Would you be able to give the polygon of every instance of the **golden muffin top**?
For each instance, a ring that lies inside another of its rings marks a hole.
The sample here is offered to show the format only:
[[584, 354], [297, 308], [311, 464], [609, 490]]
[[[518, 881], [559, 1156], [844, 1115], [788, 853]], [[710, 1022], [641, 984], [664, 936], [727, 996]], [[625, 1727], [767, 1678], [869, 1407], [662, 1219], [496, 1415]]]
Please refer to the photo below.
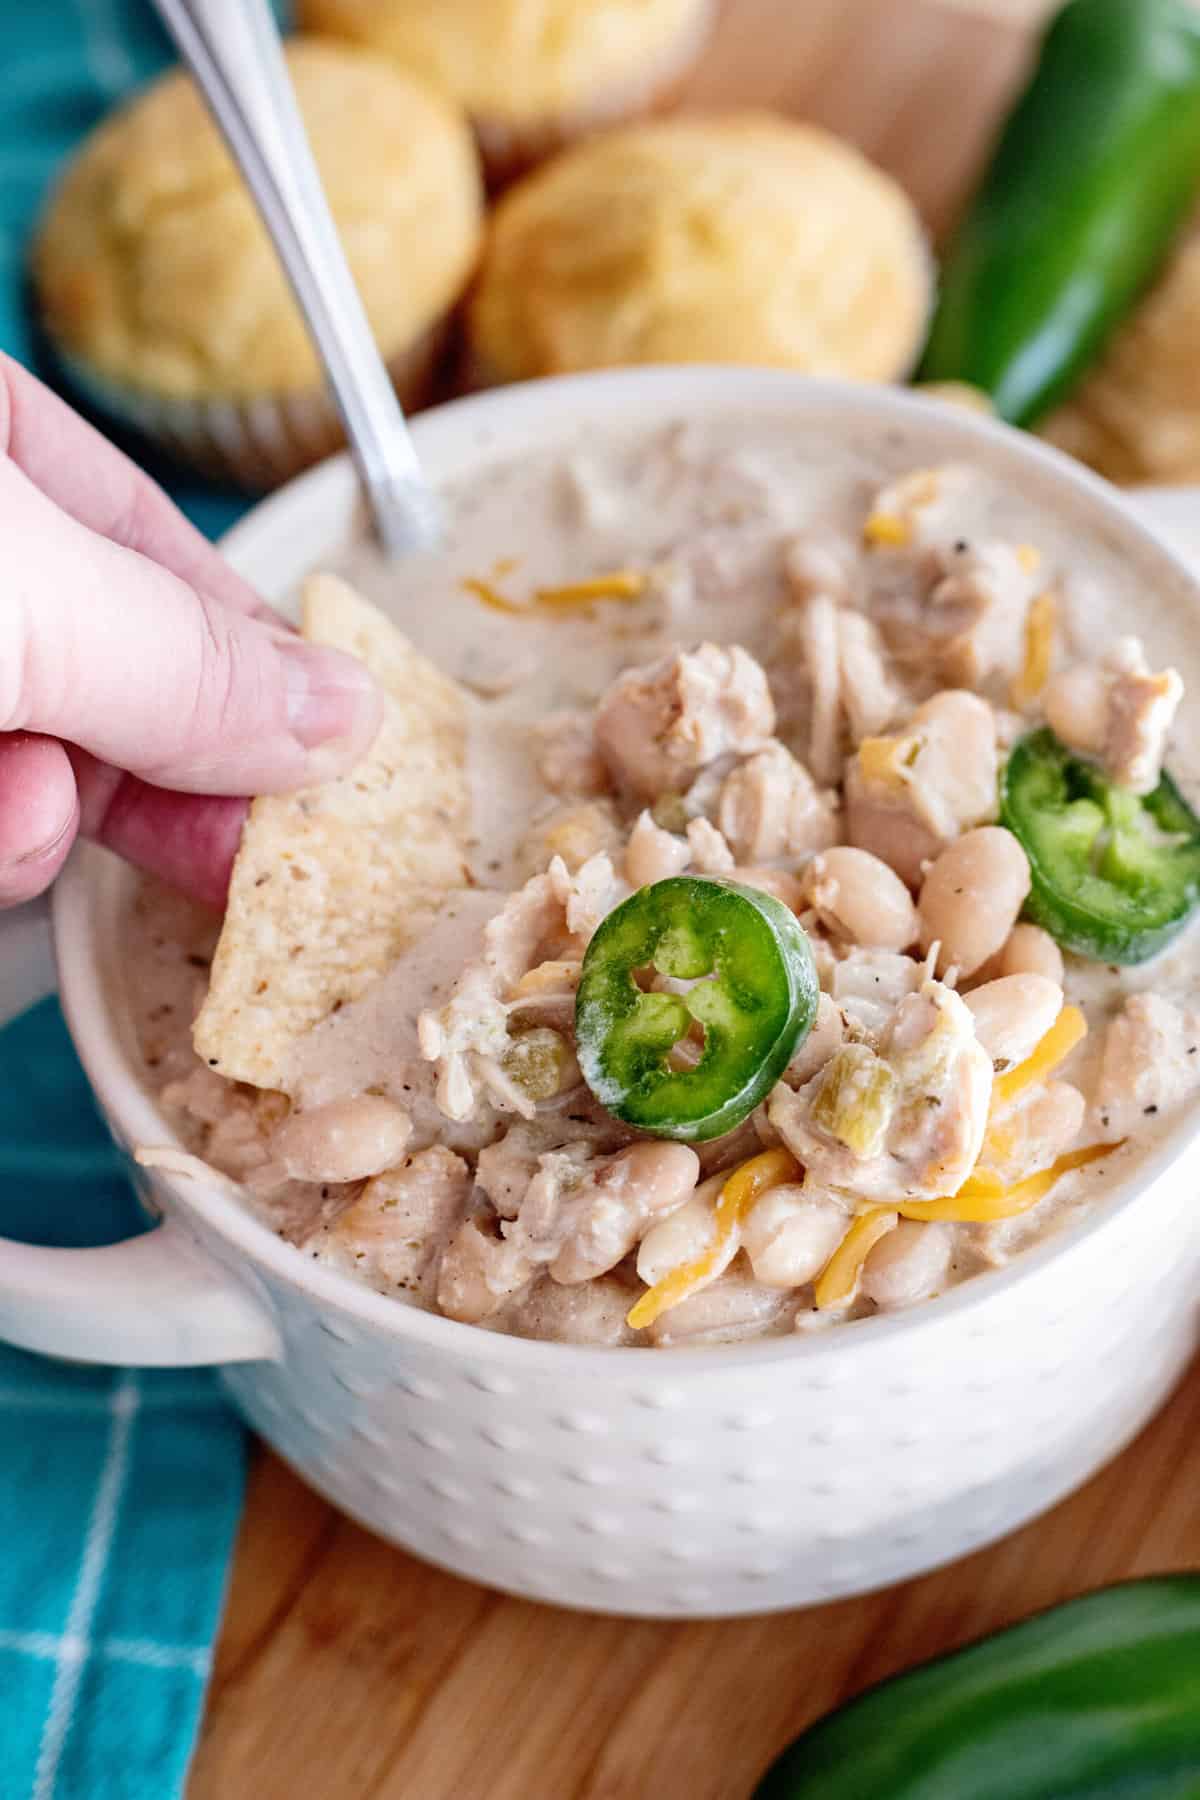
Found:
[[590, 101], [619, 83], [632, 82], [635, 93], [656, 63], [676, 60], [682, 42], [698, 37], [711, 12], [711, 0], [533, 0], [300, 0], [298, 11], [302, 26], [359, 41], [392, 55], [455, 98], [473, 114], [493, 120], [526, 121], [577, 109], [586, 113]]
[[469, 320], [474, 354], [485, 372], [507, 379], [630, 363], [713, 361], [777, 365], [823, 374], [890, 381], [908, 372], [922, 342], [932, 295], [932, 268], [917, 214], [900, 188], [847, 145], [821, 130], [765, 113], [744, 113], [715, 118], [682, 118], [624, 129], [584, 142], [510, 189], [493, 216]]
[[[318, 362], [277, 258], [246, 189], [194, 86], [181, 71], [164, 77], [98, 127], [72, 162], [50, 203], [34, 249], [34, 274], [49, 331], [61, 348], [110, 381], [174, 398], [244, 397], [306, 388], [320, 380]], [[287, 61], [329, 202], [373, 330], [385, 355], [395, 355], [421, 336], [455, 302], [475, 263], [482, 222], [481, 182], [472, 138], [464, 118], [450, 103], [386, 60], [349, 46], [298, 38], [287, 45]]]

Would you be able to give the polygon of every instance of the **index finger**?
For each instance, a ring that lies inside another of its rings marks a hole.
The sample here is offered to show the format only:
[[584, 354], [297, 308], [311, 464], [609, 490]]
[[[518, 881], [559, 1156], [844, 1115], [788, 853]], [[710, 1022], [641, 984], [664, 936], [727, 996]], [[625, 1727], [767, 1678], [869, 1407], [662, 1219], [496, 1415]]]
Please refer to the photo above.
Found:
[[146, 474], [40, 381], [7, 355], [0, 353], [0, 454], [6, 454], [48, 499], [93, 531], [144, 556], [228, 606], [274, 619], [276, 615]]

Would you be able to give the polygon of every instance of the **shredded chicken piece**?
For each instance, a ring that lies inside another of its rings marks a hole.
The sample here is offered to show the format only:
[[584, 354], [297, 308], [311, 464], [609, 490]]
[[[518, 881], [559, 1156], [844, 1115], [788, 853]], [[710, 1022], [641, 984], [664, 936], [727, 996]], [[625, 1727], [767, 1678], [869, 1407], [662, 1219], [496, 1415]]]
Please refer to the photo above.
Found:
[[[889, 671], [882, 641], [874, 621], [852, 603], [851, 582], [841, 571], [833, 543], [817, 547], [798, 539], [785, 558], [785, 568], [796, 602], [781, 614], [776, 659], [783, 686], [783, 712], [789, 732], [807, 722], [806, 758], [819, 781], [830, 784], [838, 779], [844, 737], [852, 743], [885, 729], [901, 708], [902, 695]], [[798, 684], [792, 671], [801, 672]]]
[[[550, 872], [530, 878], [484, 927], [482, 956], [468, 964], [455, 983], [449, 1002], [438, 1010], [426, 1009], [418, 1017], [418, 1038], [422, 1057], [438, 1065], [437, 1105], [446, 1117], [460, 1121], [471, 1117], [477, 1098], [472, 1060], [482, 1057], [494, 1061], [502, 1055], [508, 1040], [508, 1001], [519, 979], [541, 960], [539, 952], [546, 939], [565, 925], [563, 909]], [[519, 1110], [533, 1111], [529, 1103]]]
[[903, 703], [903, 695], [888, 670], [886, 655], [875, 623], [867, 615], [844, 606], [838, 612], [836, 622], [838, 658], [839, 701], [852, 744], [884, 731], [897, 715]]
[[671, 1143], [637, 1143], [608, 1157], [595, 1158], [584, 1145], [571, 1145], [542, 1154], [519, 1207], [517, 1218], [503, 1227], [506, 1238], [535, 1264], [548, 1265], [552, 1278], [566, 1285], [587, 1281], [615, 1267], [641, 1239], [653, 1221], [683, 1204], [693, 1191], [699, 1172], [699, 1159], [689, 1146]]
[[798, 1089], [812, 1079], [847, 1039], [847, 1023], [841, 1008], [829, 994], [822, 993], [819, 998], [817, 1011], [812, 1027], [786, 1067], [782, 1079], [790, 1088]]
[[639, 888], [682, 873], [690, 860], [691, 850], [686, 840], [656, 825], [649, 812], [643, 810], [636, 821], [626, 846], [624, 864], [626, 878], [632, 887]]
[[442, 1146], [433, 1146], [417, 1153], [396, 1168], [368, 1181], [359, 1198], [331, 1224], [307, 1240], [302, 1247], [317, 1261], [345, 1273], [354, 1273], [382, 1290], [402, 1289], [429, 1305], [434, 1301], [439, 1259], [456, 1226], [462, 1220], [472, 1184], [467, 1162]]
[[725, 778], [718, 801], [717, 822], [738, 863], [769, 862], [827, 848], [837, 840], [836, 797], [819, 789], [806, 767], [776, 740], [737, 765]]
[[857, 947], [833, 964], [829, 977], [830, 992], [842, 1018], [844, 1034], [878, 1045], [896, 1009], [905, 998], [916, 992], [923, 978], [923, 965], [906, 954], [884, 950]]
[[1029, 604], [1043, 583], [1016, 545], [1000, 542], [987, 542], [965, 546], [951, 545], [941, 557], [947, 571], [933, 589], [921, 616], [940, 679], [957, 687], [979, 687], [992, 673], [1015, 674], [1022, 663], [1025, 625]]
[[946, 690], [919, 707], [899, 733], [864, 740], [847, 766], [845, 783], [846, 835], [851, 845], [871, 851], [890, 865], [911, 887], [919, 884], [922, 866], [962, 832], [995, 819], [997, 807], [997, 759], [994, 716], [986, 701], [967, 691]]
[[799, 913], [803, 904], [803, 883], [798, 875], [783, 869], [753, 865], [734, 867], [733, 878], [741, 885], [758, 889], [778, 900], [790, 910]]
[[572, 874], [558, 857], [552, 861], [548, 872], [555, 895], [563, 906], [566, 928], [569, 934], [586, 945], [602, 920], [627, 893], [625, 886], [618, 880], [611, 862], [605, 854], [592, 857]]
[[993, 1075], [990, 1058], [975, 1039], [972, 1017], [957, 993], [929, 978], [895, 1010], [877, 1053], [864, 1044], [844, 1046], [798, 1093], [779, 1083], [767, 1103], [770, 1120], [813, 1182], [882, 1204], [916, 1198], [933, 1198], [956, 1191], [977, 1160], [987, 1122]]
[[597, 855], [573, 875], [557, 856], [544, 874], [533, 876], [509, 898], [483, 929], [483, 954], [468, 964], [454, 984], [449, 1001], [439, 1009], [427, 1009], [418, 1016], [418, 1039], [422, 1058], [437, 1065], [437, 1105], [446, 1118], [460, 1122], [473, 1116], [482, 1086], [498, 1109], [531, 1117], [535, 1106], [520, 1087], [505, 1076], [499, 1062], [508, 1046], [511, 1003], [523, 978], [542, 961], [545, 948], [567, 934], [585, 943], [605, 913], [622, 894], [608, 857]]
[[502, 1238], [487, 1217], [473, 1217], [462, 1223], [448, 1245], [438, 1272], [436, 1296], [438, 1309], [448, 1317], [467, 1323], [479, 1323], [491, 1316], [531, 1280], [535, 1269], [520, 1247]]
[[588, 798], [602, 795], [610, 791], [612, 783], [606, 763], [596, 748], [592, 714], [580, 712], [562, 712], [542, 721], [535, 731], [540, 745], [537, 764], [540, 777], [551, 792], [568, 797]]
[[799, 640], [808, 678], [810, 698], [808, 760], [818, 779], [824, 782], [835, 781], [840, 765], [840, 677], [837, 605], [828, 594], [814, 593], [804, 607], [799, 622]]
[[757, 662], [740, 646], [723, 647], [704, 642], [695, 651], [674, 653], [649, 666], [625, 671], [602, 698], [596, 714], [595, 742], [619, 785], [647, 800], [686, 789], [701, 769], [726, 752], [747, 753], [761, 746], [774, 732], [775, 713], [765, 675]]
[[513, 1121], [502, 1136], [480, 1150], [476, 1170], [476, 1184], [502, 1220], [516, 1219], [524, 1196], [538, 1169], [539, 1157], [547, 1152], [570, 1149], [580, 1158], [610, 1154], [626, 1146], [634, 1134], [590, 1100], [573, 1102], [570, 1114], [542, 1114], [534, 1121]]
[[688, 821], [686, 833], [692, 867], [699, 873], [713, 875], [725, 875], [731, 873], [735, 866], [735, 859], [722, 833], [707, 818], [699, 817]]
[[790, 540], [784, 551], [784, 573], [795, 600], [804, 603], [817, 593], [827, 595], [840, 605], [853, 604], [858, 583], [857, 549], [847, 537], [824, 533], [810, 533]]
[[1061, 741], [1085, 756], [1096, 758], [1114, 784], [1141, 795], [1152, 791], [1160, 779], [1167, 739], [1184, 690], [1178, 671], [1170, 667], [1156, 674], [1150, 670], [1141, 643], [1135, 636], [1118, 639], [1098, 661], [1081, 663], [1050, 678], [1041, 700], [1047, 721]]
[[1092, 1104], [1092, 1114], [1105, 1141], [1115, 1141], [1145, 1130], [1147, 1121], [1173, 1112], [1200, 1084], [1200, 1014], [1179, 1007], [1159, 995], [1147, 992], [1130, 995], [1106, 1029], [1100, 1068]]
[[480, 1150], [477, 1161], [476, 1183], [491, 1203], [498, 1217], [503, 1220], [515, 1220], [526, 1191], [537, 1170], [539, 1156], [543, 1148], [527, 1124], [519, 1122], [510, 1126], [504, 1136]]
[[197, 1063], [184, 1078], [167, 1084], [160, 1095], [165, 1109], [179, 1111], [202, 1128], [200, 1142], [205, 1160], [221, 1172], [241, 1181], [269, 1161], [268, 1139], [289, 1113], [289, 1100], [283, 1094], [232, 1083], [202, 1063]]

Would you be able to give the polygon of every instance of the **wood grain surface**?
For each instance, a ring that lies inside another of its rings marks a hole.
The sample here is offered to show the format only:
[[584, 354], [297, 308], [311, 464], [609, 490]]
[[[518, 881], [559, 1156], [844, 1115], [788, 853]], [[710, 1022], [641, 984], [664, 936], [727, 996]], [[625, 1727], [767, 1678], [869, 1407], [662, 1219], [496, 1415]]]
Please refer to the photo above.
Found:
[[[573, 1615], [501, 1597], [422, 1565], [338, 1516], [265, 1451], [256, 1456], [190, 1800], [672, 1800], [745, 1800], [765, 1764], [802, 1725], [874, 1680], [1083, 1590], [1129, 1576], [1200, 1566], [1200, 1368], [1127, 1453], [1066, 1504], [994, 1549], [885, 1593], [815, 1609], [728, 1623], [656, 1624]], [[688, 104], [758, 101], [818, 119], [852, 138], [908, 185], [936, 233], [944, 230], [969, 191], [1001, 110], [1027, 61], [1030, 25], [1047, 11], [1047, 0], [729, 0], [711, 50], [690, 86]]]

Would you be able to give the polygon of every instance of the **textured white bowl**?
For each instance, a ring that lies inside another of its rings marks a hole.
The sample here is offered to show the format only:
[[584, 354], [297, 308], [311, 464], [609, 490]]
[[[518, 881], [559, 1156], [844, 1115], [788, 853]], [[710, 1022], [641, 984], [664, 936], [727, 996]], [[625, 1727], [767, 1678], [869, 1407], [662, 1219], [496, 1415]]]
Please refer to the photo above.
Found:
[[[1194, 1110], [1160, 1151], [1088, 1218], [1001, 1271], [985, 1275], [908, 1314], [870, 1319], [815, 1336], [693, 1351], [598, 1350], [506, 1339], [412, 1310], [315, 1267], [254, 1221], [220, 1185], [138, 1171], [139, 1190], [163, 1222], [144, 1238], [106, 1250], [62, 1253], [0, 1244], [0, 1335], [33, 1348], [97, 1360], [221, 1363], [230, 1395], [254, 1427], [322, 1494], [375, 1531], [458, 1573], [535, 1598], [609, 1612], [680, 1617], [746, 1613], [805, 1604], [891, 1583], [973, 1550], [1020, 1525], [1085, 1479], [1140, 1428], [1180, 1374], [1196, 1342], [1200, 1220], [1187, 1154], [1200, 1120]], [[416, 421], [424, 463], [437, 479], [566, 438], [580, 427], [759, 411], [830, 438], [904, 430], [917, 461], [957, 455], [977, 459], [1127, 552], [1145, 591], [1197, 592], [1188, 574], [1108, 487], [1029, 438], [898, 392], [822, 384], [763, 370], [630, 371], [519, 387], [459, 402]], [[115, 1136], [126, 1148], [171, 1135], [136, 1074], [126, 1027], [108, 1002], [104, 973], [121, 954], [114, 929], [130, 876], [102, 852], [81, 850], [58, 885], [53, 910], [63, 1003], [78, 1049]], [[336, 458], [265, 502], [228, 539], [229, 555], [267, 594], [281, 594], [343, 539], [358, 505], [350, 465]]]

